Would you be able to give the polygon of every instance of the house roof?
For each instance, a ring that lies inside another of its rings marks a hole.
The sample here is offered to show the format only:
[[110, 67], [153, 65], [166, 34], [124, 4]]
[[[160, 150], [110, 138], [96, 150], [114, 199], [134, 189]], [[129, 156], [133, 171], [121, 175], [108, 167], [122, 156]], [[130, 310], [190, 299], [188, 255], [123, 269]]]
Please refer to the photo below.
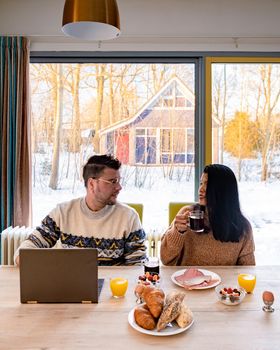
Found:
[[172, 128], [194, 128], [194, 110], [185, 110], [181, 109], [177, 110], [166, 110], [150, 110], [149, 117], [141, 120], [137, 122], [137, 127], [142, 128], [140, 127], [147, 128], [167, 128], [165, 127]]
[[[134, 116], [125, 119], [111, 125], [100, 130], [100, 135], [104, 134], [129, 125], [140, 122], [150, 114], [153, 110], [153, 104], [157, 101], [158, 97], [162, 95], [175, 81], [178, 85], [181, 91], [184, 95], [184, 97], [188, 98], [194, 106], [194, 95], [192, 91], [175, 75], [174, 75], [161, 87], [157, 93], [153, 96], [137, 111]], [[183, 110], [186, 111], [186, 109]]]

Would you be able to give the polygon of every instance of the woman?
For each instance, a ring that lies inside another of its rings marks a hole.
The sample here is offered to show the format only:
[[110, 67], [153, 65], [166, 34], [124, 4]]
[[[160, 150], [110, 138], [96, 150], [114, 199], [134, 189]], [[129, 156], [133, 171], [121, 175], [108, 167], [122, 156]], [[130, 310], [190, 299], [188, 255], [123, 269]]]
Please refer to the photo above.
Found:
[[[164, 265], [188, 265], [192, 266], [215, 265], [255, 265], [254, 248], [254, 243], [251, 225], [247, 219], [242, 215], [240, 208], [237, 182], [234, 174], [231, 169], [226, 166], [218, 164], [213, 164], [205, 167], [204, 171], [201, 177], [199, 192], [199, 205], [191, 206], [185, 206], [179, 211], [171, 225], [162, 237], [161, 248], [161, 259]], [[205, 211], [204, 220], [205, 230], [199, 233], [191, 230], [187, 224], [189, 212], [198, 206]]]

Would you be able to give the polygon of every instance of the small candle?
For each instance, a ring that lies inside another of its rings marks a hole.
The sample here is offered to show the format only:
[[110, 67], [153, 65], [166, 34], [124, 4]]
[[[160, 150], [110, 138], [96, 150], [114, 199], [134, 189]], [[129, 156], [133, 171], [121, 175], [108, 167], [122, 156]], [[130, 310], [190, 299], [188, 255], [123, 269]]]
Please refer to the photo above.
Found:
[[152, 256], [152, 246], [153, 236], [151, 230], [148, 234], [148, 256]]
[[154, 238], [155, 245], [154, 256], [157, 257], [158, 257], [158, 249], [159, 237], [158, 233], [154, 230], [154, 236], [153, 234]]

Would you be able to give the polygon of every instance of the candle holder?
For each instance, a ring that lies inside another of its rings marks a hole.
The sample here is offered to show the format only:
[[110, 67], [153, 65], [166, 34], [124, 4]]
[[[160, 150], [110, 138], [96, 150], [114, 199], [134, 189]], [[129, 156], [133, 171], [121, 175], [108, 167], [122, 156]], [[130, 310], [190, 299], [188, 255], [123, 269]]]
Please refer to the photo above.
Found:
[[272, 306], [274, 302], [274, 297], [273, 293], [269, 291], [265, 291], [262, 296], [263, 300], [263, 301], [265, 305], [262, 307], [263, 311], [268, 312], [274, 312], [274, 308]]

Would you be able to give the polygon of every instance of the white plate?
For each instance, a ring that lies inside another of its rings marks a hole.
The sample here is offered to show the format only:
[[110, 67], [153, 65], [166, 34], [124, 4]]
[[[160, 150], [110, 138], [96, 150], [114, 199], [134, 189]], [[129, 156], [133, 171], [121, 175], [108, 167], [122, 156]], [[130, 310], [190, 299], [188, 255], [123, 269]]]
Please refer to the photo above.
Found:
[[128, 317], [128, 321], [132, 328], [133, 328], [139, 332], [150, 335], [157, 336], [169, 336], [181, 333], [185, 331], [191, 327], [194, 322], [194, 319], [187, 327], [183, 328], [180, 328], [175, 321], [173, 322], [172, 323], [172, 327], [167, 327], [164, 329], [160, 331], [154, 330], [147, 330], [137, 325], [134, 318], [134, 311], [135, 307], [129, 312]]
[[[201, 272], [205, 275], [210, 275], [212, 278], [213, 279], [217, 280], [217, 282], [211, 285], [207, 286], [200, 286], [202, 287], [196, 286], [192, 287], [192, 290], [200, 290], [207, 289], [215, 287], [219, 284], [221, 283], [221, 277], [217, 274], [211, 271], [203, 269], [196, 269]], [[183, 274], [187, 269], [181, 269], [183, 270], [179, 270], [173, 273], [171, 277], [172, 282], [179, 286], [184, 288], [184, 286], [178, 282], [175, 278], [176, 277]]]

